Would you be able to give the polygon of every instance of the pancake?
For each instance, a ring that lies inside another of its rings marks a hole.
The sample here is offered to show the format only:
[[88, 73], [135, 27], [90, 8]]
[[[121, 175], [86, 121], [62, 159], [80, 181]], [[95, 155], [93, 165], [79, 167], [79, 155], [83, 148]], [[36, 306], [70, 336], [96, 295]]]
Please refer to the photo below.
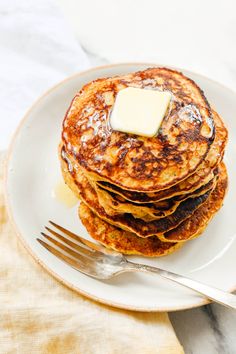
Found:
[[228, 178], [226, 168], [223, 162], [220, 166], [219, 180], [216, 187], [211, 194], [207, 201], [199, 208], [194, 212], [193, 216], [182, 223], [176, 228], [165, 233], [159, 238], [163, 241], [168, 242], [184, 242], [200, 235], [204, 230], [207, 225], [215, 214], [221, 207], [227, 190], [228, 182]]
[[107, 247], [128, 255], [139, 255], [153, 257], [158, 257], [168, 255], [181, 247], [181, 243], [161, 242], [157, 237], [143, 238], [138, 237], [134, 234], [130, 232], [125, 231], [114, 226], [101, 219], [88, 208], [84, 202], [80, 204], [79, 212], [80, 218], [82, 222], [91, 236], [92, 237]]
[[136, 218], [140, 218], [145, 221], [149, 221], [162, 218], [167, 216], [173, 213], [177, 208], [181, 202], [189, 198], [194, 198], [199, 196], [214, 188], [216, 184], [217, 178], [217, 174], [212, 180], [192, 193], [183, 195], [177, 196], [173, 198], [163, 200], [156, 203], [141, 204], [137, 204], [132, 202], [128, 202], [118, 195], [101, 189], [102, 188], [95, 187], [96, 192], [98, 197], [99, 204], [103, 207], [108, 215], [115, 215], [119, 214], [130, 213]]
[[[96, 215], [83, 203], [80, 204], [79, 212], [80, 218], [82, 222], [91, 236], [92, 237], [107, 247], [128, 255], [140, 255], [153, 257], [167, 255], [177, 250], [184, 241], [189, 240], [199, 235], [203, 232], [207, 225], [214, 215], [221, 207], [227, 186], [227, 173], [224, 165], [222, 165], [219, 181], [216, 188], [211, 194], [208, 200], [196, 211], [194, 213], [191, 218], [185, 221], [175, 229], [164, 234], [162, 238], [172, 242], [161, 242], [158, 237], [154, 236], [147, 238], [141, 238], [132, 233], [119, 229], [103, 220]], [[179, 242], [175, 244], [174, 240], [178, 240]]]
[[146, 222], [141, 219], [134, 218], [131, 214], [123, 214], [111, 216], [106, 213], [104, 209], [99, 203], [96, 192], [82, 172], [80, 168], [70, 171], [71, 167], [70, 162], [68, 163], [68, 156], [62, 147], [61, 157], [62, 171], [64, 179], [69, 187], [81, 198], [83, 202], [89, 206], [89, 208], [101, 218], [116, 226], [136, 234], [141, 237], [147, 237], [160, 234], [178, 226], [182, 221], [191, 216], [192, 213], [202, 204], [206, 201], [209, 196], [211, 191], [206, 192], [206, 193], [195, 198], [190, 198], [182, 202], [178, 207], [173, 214], [162, 219]]
[[[190, 193], [193, 193], [202, 186], [210, 182], [214, 177], [214, 170], [211, 170], [208, 175], [205, 176], [205, 171], [201, 169], [185, 180], [168, 189], [162, 190], [158, 192], [148, 193], [142, 193], [124, 190], [110, 183], [104, 182], [106, 183], [97, 182], [98, 186], [103, 189], [119, 195], [125, 200], [139, 204], [154, 203], [158, 202], [178, 196]], [[89, 178], [89, 182], [94, 185], [93, 180], [92, 182]]]
[[[103, 181], [111, 183], [125, 190], [144, 192], [155, 192], [169, 188], [176, 184], [195, 172], [207, 154], [214, 139], [214, 123], [210, 107], [201, 89], [191, 80], [179, 72], [165, 68], [151, 68], [144, 71], [117, 77], [96, 80], [84, 86], [78, 95], [76, 95], [64, 119], [62, 137], [63, 144], [67, 152], [75, 157], [78, 163], [82, 168], [85, 175], [95, 181]], [[112, 130], [109, 123], [109, 118], [117, 93], [122, 89], [129, 86], [150, 89], [154, 89], [171, 92], [172, 97], [168, 112], [163, 120], [157, 136], [150, 138], [123, 133]]]
[[227, 130], [222, 120], [218, 114], [213, 110], [213, 116], [215, 124], [215, 138], [205, 159], [194, 174], [189, 177], [183, 181], [168, 189], [161, 191], [157, 193], [137, 193], [129, 191], [124, 190], [113, 184], [106, 182], [96, 182], [99, 187], [120, 195], [125, 199], [137, 203], [145, 203], [156, 202], [179, 195], [195, 192], [194, 191], [207, 183], [214, 178], [213, 170], [215, 166], [217, 166], [222, 159], [224, 154], [225, 147], [227, 142], [228, 134]]

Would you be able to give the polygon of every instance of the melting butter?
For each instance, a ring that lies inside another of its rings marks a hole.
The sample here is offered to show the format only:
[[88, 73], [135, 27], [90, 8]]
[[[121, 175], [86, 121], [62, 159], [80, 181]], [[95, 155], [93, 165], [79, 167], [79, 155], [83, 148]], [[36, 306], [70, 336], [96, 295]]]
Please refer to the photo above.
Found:
[[65, 183], [63, 180], [60, 180], [56, 185], [53, 191], [53, 197], [58, 201], [67, 207], [70, 208], [74, 207], [78, 202], [79, 201], [70, 189]]
[[110, 119], [110, 124], [113, 129], [119, 131], [132, 134], [149, 137], [152, 137], [156, 135], [168, 108], [171, 100], [171, 93], [169, 92], [156, 90], [128, 87], [119, 91], [117, 95]]

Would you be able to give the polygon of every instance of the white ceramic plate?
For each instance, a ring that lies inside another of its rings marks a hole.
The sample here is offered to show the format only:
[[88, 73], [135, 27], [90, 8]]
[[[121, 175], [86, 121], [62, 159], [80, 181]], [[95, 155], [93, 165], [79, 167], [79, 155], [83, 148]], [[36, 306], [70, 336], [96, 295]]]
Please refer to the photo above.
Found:
[[[96, 78], [117, 75], [139, 70], [154, 65], [130, 63], [96, 68], [76, 75], [60, 83], [49, 91], [38, 100], [29, 111], [21, 123], [14, 137], [9, 153], [6, 171], [6, 194], [10, 215], [19, 236], [33, 257], [45, 268], [60, 281], [76, 291], [96, 300], [116, 307], [144, 311], [169, 311], [195, 307], [208, 302], [195, 292], [149, 274], [124, 274], [106, 282], [95, 280], [76, 271], [47, 252], [36, 240], [49, 218], [85, 237], [89, 237], [77, 216], [77, 207], [68, 209], [53, 197], [53, 191], [60, 178], [60, 170], [57, 152], [62, 120], [67, 108], [76, 92], [86, 83]], [[230, 90], [217, 83], [199, 75], [185, 71], [185, 74], [195, 80], [205, 92], [207, 97], [211, 103], [224, 118], [229, 130], [229, 142], [225, 159], [229, 173], [229, 190], [223, 207], [200, 238], [190, 241], [174, 254], [166, 257], [154, 259], [135, 257], [134, 261], [138, 261], [180, 273], [224, 290], [232, 291], [235, 287], [236, 245], [235, 239], [236, 227], [235, 207], [236, 185], [236, 163], [235, 159], [236, 147], [236, 94]]]

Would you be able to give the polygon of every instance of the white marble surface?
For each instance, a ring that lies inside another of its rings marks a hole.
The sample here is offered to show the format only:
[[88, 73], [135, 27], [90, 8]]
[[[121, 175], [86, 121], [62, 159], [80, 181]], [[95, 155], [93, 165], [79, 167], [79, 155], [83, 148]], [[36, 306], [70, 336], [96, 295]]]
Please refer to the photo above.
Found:
[[[36, 4], [33, 0], [20, 2], [9, 0], [0, 12], [1, 33], [0, 37], [1, 55], [10, 53], [1, 68], [1, 101], [6, 106], [1, 105], [1, 124], [4, 134], [0, 142], [0, 148], [7, 148], [11, 134], [26, 107], [26, 101], [19, 98], [19, 92], [22, 88], [22, 80], [27, 80], [29, 89], [25, 91], [29, 106], [40, 92], [69, 74], [87, 67], [122, 61], [152, 61], [191, 69], [209, 76], [224, 83], [232, 88], [236, 88], [236, 48], [235, 44], [236, 28], [235, 0], [227, 0], [220, 2], [200, 0], [194, 3], [185, 0], [162, 2], [151, 0], [122, 0], [118, 2], [110, 0], [58, 0], [66, 10], [66, 14], [73, 25], [77, 39], [56, 15], [58, 9], [53, 5], [48, 6], [49, 1], [45, 1]], [[195, 309], [171, 313], [170, 318], [178, 336], [187, 354], [236, 354], [236, 313], [219, 305], [214, 304]], [[43, 37], [44, 45], [40, 47], [40, 58], [30, 54], [29, 64], [22, 72], [21, 67], [25, 61], [30, 41], [34, 44], [34, 50]], [[37, 16], [27, 23], [30, 11], [40, 14], [40, 36], [33, 41], [31, 36], [27, 34], [27, 28], [37, 30]], [[48, 37], [55, 45], [54, 53], [48, 53], [47, 41]], [[45, 14], [53, 25], [43, 30]], [[12, 98], [18, 106], [18, 111], [12, 112], [8, 110], [13, 107]], [[79, 42], [90, 60], [89, 64], [81, 51]], [[25, 49], [21, 51], [16, 60], [16, 47]], [[66, 50], [69, 55], [64, 55], [63, 46]], [[49, 63], [54, 70], [48, 70]], [[13, 81], [9, 81], [11, 71]], [[20, 11], [26, 6], [23, 15]], [[18, 78], [17, 88], [14, 82]], [[8, 113], [7, 119], [3, 109]], [[8, 82], [9, 90], [5, 90]], [[76, 60], [79, 56], [81, 61]], [[8, 107], [7, 102], [12, 104]]]
[[235, 334], [236, 326], [236, 316], [235, 312], [217, 304], [213, 304], [197, 308], [168, 314], [169, 316], [177, 335], [187, 354], [236, 354], [236, 338]]

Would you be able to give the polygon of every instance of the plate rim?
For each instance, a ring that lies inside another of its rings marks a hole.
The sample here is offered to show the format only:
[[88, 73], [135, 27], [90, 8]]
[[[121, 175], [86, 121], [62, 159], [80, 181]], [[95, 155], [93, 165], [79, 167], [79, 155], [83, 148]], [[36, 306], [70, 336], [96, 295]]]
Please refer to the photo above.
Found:
[[[42, 100], [57, 88], [64, 85], [64, 83], [74, 79], [75, 78], [94, 71], [95, 72], [104, 69], [126, 66], [133, 66], [138, 65], [158, 67], [165, 67], [180, 71], [186, 71], [191, 74], [196, 75], [215, 84], [224, 89], [230, 90], [236, 96], [236, 91], [217, 81], [197, 72], [186, 69], [173, 66], [149, 62], [123, 62], [117, 63], [96, 66], [76, 73], [67, 77], [51, 87], [38, 97], [28, 109], [23, 116], [14, 132], [9, 145], [7, 151], [3, 164], [3, 192], [5, 201], [5, 205], [9, 220], [17, 236], [21, 243], [34, 260], [39, 265], [52, 276], [63, 285], [79, 294], [99, 303], [115, 308], [139, 312], [172, 312], [196, 308], [213, 302], [207, 299], [201, 299], [190, 304], [178, 306], [170, 306], [166, 307], [156, 306], [152, 307], [132, 306], [122, 303], [118, 303], [114, 301], [109, 301], [87, 292], [74, 285], [55, 272], [41, 259], [37, 255], [31, 248], [21, 233], [14, 218], [7, 185], [9, 170], [9, 165], [13, 152], [16, 139], [22, 127], [27, 120], [31, 112], [38, 104]], [[236, 290], [236, 284], [228, 290], [231, 293]]]

